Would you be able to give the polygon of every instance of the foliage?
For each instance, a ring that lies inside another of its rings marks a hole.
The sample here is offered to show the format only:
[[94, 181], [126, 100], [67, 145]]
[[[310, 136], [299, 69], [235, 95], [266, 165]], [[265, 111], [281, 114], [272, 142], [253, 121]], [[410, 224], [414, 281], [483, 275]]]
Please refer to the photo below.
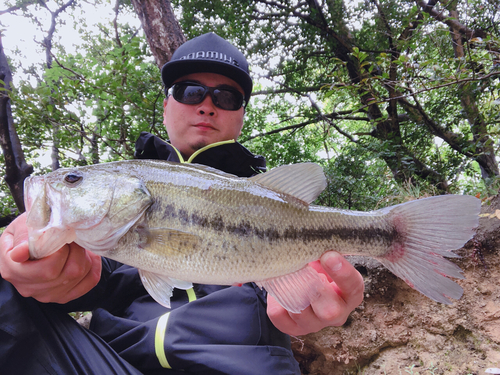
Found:
[[381, 199], [394, 194], [395, 186], [397, 186], [393, 180], [390, 184], [391, 179], [390, 172], [385, 164], [379, 160], [366, 153], [361, 152], [356, 145], [345, 145], [340, 151], [340, 153], [329, 161], [325, 168], [328, 184], [327, 188], [320, 196], [317, 203], [321, 205], [330, 206], [363, 211], [372, 209], [379, 206]]
[[[13, 98], [13, 108], [17, 118], [23, 119], [16, 128], [23, 136], [23, 145], [32, 157], [37, 157], [37, 151], [53, 143], [56, 136], [61, 151], [65, 156], [61, 165], [87, 164], [133, 157], [133, 144], [140, 131], [149, 130], [161, 123], [161, 88], [157, 78], [158, 70], [150, 63], [144, 60], [148, 57], [146, 45], [139, 37], [126, 34], [121, 39], [121, 47], [101, 36], [92, 39], [94, 54], [60, 54], [52, 68], [45, 70], [44, 74], [34, 86], [28, 81], [22, 81], [20, 87], [16, 89]], [[52, 130], [55, 124], [59, 127], [55, 136]]]
[[[208, 31], [215, 31], [240, 46], [254, 63], [254, 77], [265, 77], [266, 86], [254, 90], [257, 96], [247, 115], [247, 123], [252, 125], [241, 138], [248, 147], [270, 155], [270, 164], [295, 162], [306, 157], [317, 160], [322, 149], [339, 158], [338, 162], [324, 161], [329, 174], [332, 166], [336, 165], [335, 175], [347, 183], [357, 173], [341, 165], [348, 160], [379, 177], [378, 184], [385, 195], [397, 184], [411, 183], [436, 192], [475, 194], [479, 190], [485, 191], [498, 174], [498, 167], [495, 157], [498, 147], [500, 68], [500, 31], [498, 27], [499, 11], [494, 2], [466, 1], [443, 2], [427, 9], [412, 1], [376, 0], [362, 2], [322, 1], [238, 1], [175, 0], [174, 4], [182, 9], [180, 20], [189, 37]], [[377, 200], [371, 198], [378, 189], [358, 183], [360, 194], [366, 197], [366, 208]], [[339, 204], [344, 199], [340, 196], [326, 200]], [[279, 152], [288, 146], [292, 152]], [[343, 207], [348, 207], [352, 202], [345, 200]], [[385, 170], [381, 174], [381, 163], [385, 164]], [[294, 152], [296, 142], [302, 145]]]
[[[80, 26], [81, 43], [76, 53], [67, 53], [63, 47], [55, 44], [51, 53], [51, 65], [46, 62], [32, 66], [16, 66], [17, 73], [24, 73], [11, 94], [13, 117], [28, 162], [34, 165], [36, 173], [44, 173], [50, 171], [50, 160], [58, 167], [89, 164], [133, 157], [133, 145], [141, 131], [149, 131], [166, 137], [162, 121], [162, 109], [163, 93], [158, 77], [158, 69], [152, 62], [151, 53], [141, 33], [127, 24], [98, 25], [98, 34], [77, 19]], [[0, 198], [4, 216], [15, 209], [6, 184], [0, 184]]]
[[[266, 156], [270, 167], [313, 160], [323, 165], [330, 184], [319, 199], [318, 203], [353, 209], [369, 209], [385, 204], [383, 198], [398, 195], [404, 191], [461, 193], [490, 195], [498, 186], [498, 166], [495, 159], [500, 131], [500, 48], [499, 11], [494, 2], [468, 1], [439, 2], [433, 7], [424, 7], [413, 1], [373, 0], [363, 2], [264, 0], [172, 0], [187, 39], [212, 30], [240, 47], [250, 59], [255, 83], [253, 99], [248, 107], [241, 141], [253, 151]], [[162, 95], [158, 71], [141, 33], [126, 24], [99, 25], [99, 32], [91, 32], [85, 19], [74, 16], [83, 40], [78, 53], [69, 53], [55, 42], [51, 62], [42, 68], [18, 66], [12, 70], [32, 76], [16, 86], [12, 97], [15, 122], [27, 157], [40, 173], [50, 168], [37, 160], [50, 148], [61, 166], [87, 164], [132, 157], [134, 142], [140, 131], [150, 131], [166, 138], [162, 124]], [[45, 5], [27, 1], [22, 4], [24, 15], [39, 23], [38, 12]], [[6, 207], [11, 207], [4, 185], [0, 185], [0, 198]], [[121, 3], [116, 18], [123, 12], [130, 12], [130, 4]], [[80, 6], [75, 0], [67, 13]]]
[[[2, 183], [0, 186], [0, 203], [1, 201], [0, 210], [0, 217], [7, 217], [11, 215], [15, 215], [19, 214], [16, 208], [13, 198], [10, 193], [6, 186]], [[5, 162], [4, 158], [2, 154], [0, 154], [0, 175], [5, 175], [4, 168], [5, 170]]]
[[58, 53], [52, 68], [43, 70], [43, 75], [39, 76], [35, 73], [36, 82], [25, 80], [15, 89], [13, 97], [13, 110], [18, 121], [17, 128], [22, 137], [22, 142], [28, 154], [34, 159], [37, 155], [37, 151], [51, 145], [55, 141], [52, 132], [54, 124], [58, 125], [57, 137], [61, 146], [61, 151], [65, 157], [62, 161], [64, 165], [86, 164], [132, 157], [134, 152], [132, 146], [140, 131], [163, 132], [161, 124], [162, 98], [161, 86], [158, 80], [158, 70], [151, 62], [150, 54], [144, 39], [136, 35], [137, 31], [124, 26], [119, 30], [122, 34], [119, 39], [113, 38], [114, 31], [101, 25], [101, 34], [96, 36], [89, 33], [83, 33], [82, 53], [70, 54], [63, 52]]

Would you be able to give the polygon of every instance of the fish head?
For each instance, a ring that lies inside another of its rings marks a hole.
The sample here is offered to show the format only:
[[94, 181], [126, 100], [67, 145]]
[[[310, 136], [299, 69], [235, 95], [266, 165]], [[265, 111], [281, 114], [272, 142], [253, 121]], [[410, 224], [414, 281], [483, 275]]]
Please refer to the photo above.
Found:
[[140, 178], [131, 176], [117, 168], [109, 168], [96, 166], [60, 169], [43, 176], [28, 177], [25, 181], [25, 205], [28, 213], [26, 224], [28, 228], [29, 238], [30, 257], [36, 259], [50, 255], [67, 243], [75, 242], [89, 250], [95, 251], [111, 249], [121, 237], [142, 215], [152, 200], [150, 194]]

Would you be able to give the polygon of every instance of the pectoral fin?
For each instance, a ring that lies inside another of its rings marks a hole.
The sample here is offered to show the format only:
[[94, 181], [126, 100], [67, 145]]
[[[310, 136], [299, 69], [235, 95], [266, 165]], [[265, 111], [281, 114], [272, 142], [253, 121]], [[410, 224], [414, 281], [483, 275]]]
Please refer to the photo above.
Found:
[[139, 268], [139, 274], [142, 282], [145, 288], [148, 292], [157, 302], [165, 307], [170, 308], [170, 299], [173, 294], [173, 287], [186, 290], [192, 288], [192, 283], [161, 275], [152, 272], [141, 270]]
[[201, 239], [199, 236], [186, 232], [168, 228], [153, 228], [139, 227], [135, 229], [140, 233], [140, 239], [139, 243], [140, 247], [154, 252], [156, 248], [159, 251], [175, 254], [176, 253], [190, 253], [196, 250]]
[[323, 284], [320, 274], [308, 265], [297, 272], [278, 277], [256, 282], [259, 287], [263, 288], [271, 295], [287, 310], [293, 313], [299, 313], [310, 305], [312, 300], [316, 299], [319, 291]]

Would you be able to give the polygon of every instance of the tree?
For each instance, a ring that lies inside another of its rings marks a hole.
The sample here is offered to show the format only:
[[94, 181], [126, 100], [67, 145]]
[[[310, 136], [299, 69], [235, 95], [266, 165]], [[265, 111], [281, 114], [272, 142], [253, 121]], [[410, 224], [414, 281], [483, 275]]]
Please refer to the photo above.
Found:
[[158, 1], [156, 0], [148, 0], [144, 1], [132, 0], [135, 11], [141, 21], [148, 43], [153, 54], [157, 65], [160, 68], [169, 61], [174, 51], [186, 40], [178, 22], [174, 14], [169, 0]]
[[[348, 208], [372, 208], [383, 196], [396, 194], [398, 187], [412, 185], [442, 192], [475, 192], [482, 176], [483, 186], [497, 180], [498, 166], [495, 157], [498, 141], [500, 80], [498, 10], [493, 2], [372, 0], [354, 4], [337, 0], [276, 1], [262, 0], [173, 0], [179, 24], [168, 1], [151, 0], [140, 2], [133, 0], [132, 5], [142, 23], [149, 49], [138, 31], [119, 22], [119, 14], [129, 6], [115, 2], [115, 18], [110, 26], [102, 25], [99, 35], [83, 33], [82, 51], [92, 48], [93, 53], [68, 54], [61, 46], [53, 43], [48, 28], [45, 43], [47, 50], [46, 67], [40, 75], [32, 68], [38, 83], [25, 81], [12, 91], [14, 121], [20, 140], [13, 139], [17, 149], [27, 152], [29, 163], [43, 147], [54, 146], [56, 159], [63, 166], [92, 163], [132, 157], [131, 145], [141, 130], [148, 130], [166, 138], [161, 122], [162, 94], [158, 69], [185, 39], [183, 31], [190, 38], [212, 30], [240, 46], [252, 62], [255, 81], [254, 98], [247, 110], [245, 126], [241, 141], [253, 150], [266, 156], [270, 166], [305, 161], [322, 162], [331, 183], [320, 202]], [[36, 13], [48, 7], [45, 3], [26, 1], [5, 11], [21, 10], [36, 20]], [[80, 6], [75, 0], [58, 1], [51, 12], [53, 16]], [[17, 202], [22, 202], [19, 190], [14, 189]], [[7, 181], [11, 181], [12, 171], [6, 168]]]
[[[3, 160], [6, 173], [5, 180], [15, 201], [15, 203], [20, 210], [24, 210], [24, 205], [22, 192], [24, 179], [32, 173], [33, 167], [27, 164], [21, 146], [13, 121], [9, 94], [11, 89], [12, 75], [7, 59], [4, 53], [1, 36], [0, 39], [0, 136], [0, 142], [2, 149]], [[13, 220], [14, 216], [10, 210], [4, 210], [1, 215], [7, 220], [0, 220], [0, 226], [6, 225], [9, 220]]]
[[[146, 61], [151, 54], [135, 31], [117, 23], [120, 5], [118, 0], [115, 5], [116, 16], [113, 22], [113, 31], [101, 26], [102, 35], [97, 37], [97, 46], [95, 35], [83, 35], [93, 53], [68, 55], [61, 48], [56, 55], [53, 50], [53, 38], [60, 14], [76, 4], [75, 0], [70, 0], [66, 3], [56, 4], [58, 10], [52, 11], [43, 1], [40, 6], [49, 12], [51, 18], [49, 27], [42, 43], [47, 53], [43, 76], [39, 77], [35, 86], [26, 80], [12, 95], [16, 116], [23, 119], [19, 129], [24, 135], [21, 143], [17, 137], [16, 131], [11, 131], [15, 139], [2, 139], [2, 145], [8, 146], [12, 144], [24, 161], [23, 147], [35, 156], [38, 150], [50, 143], [52, 150], [52, 170], [59, 168], [60, 164], [59, 150], [74, 153], [76, 157], [62, 160], [63, 165], [98, 163], [105, 154], [104, 160], [113, 160], [117, 158], [130, 158], [134, 155], [131, 146], [142, 129], [162, 133], [162, 127], [155, 127], [161, 120], [161, 103], [162, 91], [158, 78], [158, 69]], [[170, 59], [172, 52], [185, 40], [168, 2], [134, 2], [142, 23], [149, 43], [159, 66]], [[10, 162], [6, 162], [5, 176], [19, 211], [23, 212], [22, 182], [34, 169], [25, 168], [24, 174], [10, 168]], [[19, 6], [13, 6], [8, 11], [25, 9]], [[9, 111], [9, 125], [12, 130], [12, 117]], [[10, 107], [10, 98], [5, 95], [5, 99]], [[9, 153], [4, 151], [5, 158], [9, 157]], [[158, 5], [163, 9], [158, 14]], [[31, 15], [36, 22], [38, 17]], [[8, 69], [7, 59], [4, 63]]]
[[[400, 184], [409, 181], [434, 185], [442, 192], [456, 191], [457, 187], [450, 187], [461, 172], [479, 166], [485, 179], [495, 179], [499, 173], [495, 156], [497, 136], [494, 131], [499, 117], [491, 113], [491, 107], [497, 105], [499, 70], [499, 12], [494, 3], [455, 1], [383, 1], [373, 0], [354, 6], [347, 2], [334, 0], [280, 1], [259, 0], [238, 2], [201, 0], [187, 2], [176, 0], [183, 10], [181, 21], [184, 29], [196, 34], [207, 30], [210, 18], [221, 34], [232, 39], [251, 54], [258, 66], [269, 71], [265, 75], [276, 83], [278, 89], [261, 93], [277, 95], [292, 94], [301, 105], [291, 112], [283, 112], [278, 125], [270, 126], [247, 138], [264, 137], [280, 132], [296, 134], [301, 127], [321, 126], [326, 129], [322, 144], [345, 143], [357, 144], [367, 152], [382, 159], [390, 170], [394, 180]], [[436, 147], [435, 138], [446, 146]], [[278, 63], [270, 66], [274, 59]]]

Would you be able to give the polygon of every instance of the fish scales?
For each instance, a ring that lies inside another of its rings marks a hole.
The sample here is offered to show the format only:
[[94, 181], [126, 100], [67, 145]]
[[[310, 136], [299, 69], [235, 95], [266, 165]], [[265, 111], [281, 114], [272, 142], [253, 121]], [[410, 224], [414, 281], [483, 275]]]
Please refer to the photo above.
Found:
[[[153, 198], [153, 205], [145, 212], [149, 227], [165, 227], [199, 236], [203, 240], [194, 247], [191, 242], [174, 254], [168, 252], [168, 259], [161, 255], [166, 250], [161, 242], [153, 243], [148, 249], [138, 266], [153, 272], [168, 270], [168, 274], [176, 278], [215, 284], [242, 283], [254, 280], [278, 276], [296, 271], [308, 262], [318, 259], [326, 250], [334, 248], [352, 254], [379, 256], [385, 253], [394, 236], [394, 229], [385, 217], [362, 215], [332, 209], [326, 212], [314, 211], [298, 208], [289, 204], [278, 194], [271, 194], [260, 187], [252, 186], [249, 181], [220, 175], [211, 175], [212, 183], [208, 189], [206, 182], [182, 170], [173, 172], [161, 183], [162, 176], [151, 174], [141, 176]], [[137, 240], [124, 238], [123, 242], [128, 244], [131, 257], [136, 257]], [[148, 261], [149, 251], [155, 254]]]
[[460, 298], [463, 289], [444, 276], [461, 277], [460, 269], [442, 257], [454, 255], [449, 250], [458, 248], [470, 238], [478, 221], [479, 201], [475, 197], [451, 196], [430, 198], [369, 212], [359, 212], [309, 205], [325, 186], [325, 179], [320, 167], [312, 163], [287, 166], [247, 179], [234, 176], [202, 166], [142, 160], [117, 162], [57, 171], [42, 177], [34, 177], [26, 181], [26, 201], [29, 213], [27, 223], [30, 229], [30, 252], [34, 258], [47, 255], [66, 242], [74, 241], [94, 252], [138, 268], [146, 288], [160, 303], [167, 305], [172, 287], [188, 288], [191, 282], [229, 285], [254, 281], [268, 290], [287, 309], [297, 312], [308, 306], [311, 289], [296, 290], [295, 286], [320, 282], [307, 264], [320, 258], [324, 252], [333, 249], [345, 254], [366, 255], [377, 259], [411, 286], [437, 301], [449, 304], [449, 298]]

